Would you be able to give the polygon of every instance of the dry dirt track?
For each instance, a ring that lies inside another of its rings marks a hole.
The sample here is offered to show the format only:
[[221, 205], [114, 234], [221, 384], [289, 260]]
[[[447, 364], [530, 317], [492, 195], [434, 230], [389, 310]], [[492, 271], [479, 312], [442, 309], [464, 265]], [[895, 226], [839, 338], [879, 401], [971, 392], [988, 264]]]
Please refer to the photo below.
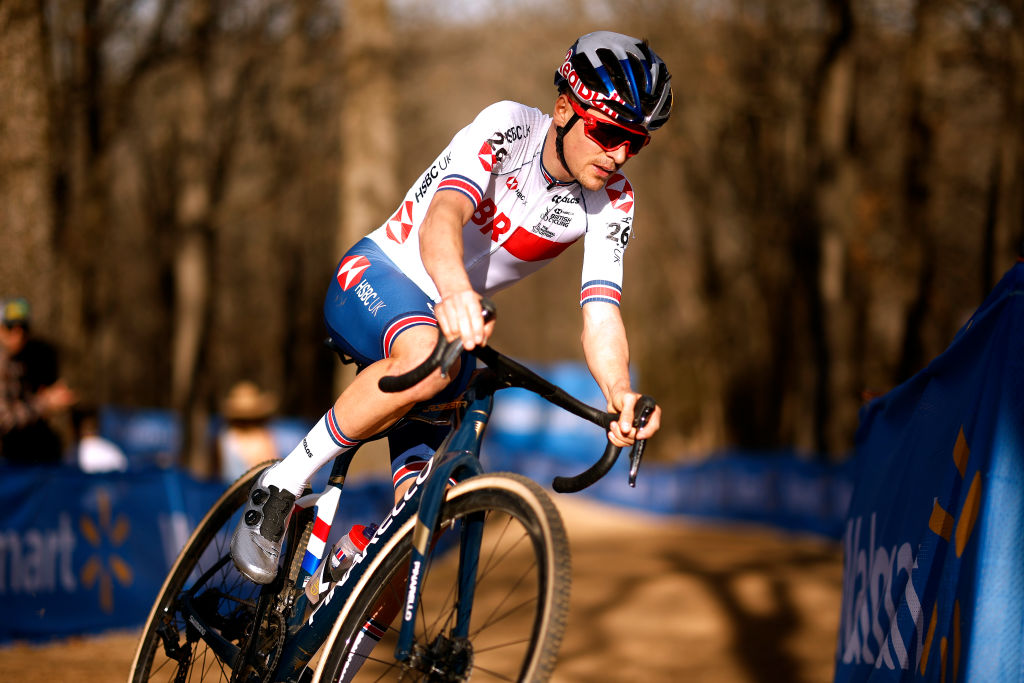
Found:
[[[635, 514], [562, 497], [559, 501], [572, 544], [574, 573], [570, 619], [555, 680], [559, 681], [644, 682], [707, 681], [716, 683], [830, 681], [841, 589], [841, 560], [838, 546], [811, 538], [799, 538], [757, 528], [712, 526]], [[66, 681], [100, 683], [125, 681], [134, 649], [135, 633], [121, 633], [42, 646], [15, 645], [0, 650], [0, 681], [27, 683]]]

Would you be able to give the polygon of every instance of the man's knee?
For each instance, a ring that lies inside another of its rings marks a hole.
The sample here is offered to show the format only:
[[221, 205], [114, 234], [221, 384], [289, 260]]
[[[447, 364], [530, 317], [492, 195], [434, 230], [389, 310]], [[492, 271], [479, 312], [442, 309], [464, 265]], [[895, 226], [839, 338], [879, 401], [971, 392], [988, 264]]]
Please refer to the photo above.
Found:
[[[430, 356], [436, 346], [437, 338], [437, 328], [430, 326], [420, 326], [403, 332], [395, 341], [390, 358], [394, 374], [403, 374], [416, 368]], [[414, 398], [416, 402], [429, 399], [447, 387], [458, 373], [461, 367], [461, 359], [457, 359], [447, 373], [434, 372], [410, 390], [410, 398]]]

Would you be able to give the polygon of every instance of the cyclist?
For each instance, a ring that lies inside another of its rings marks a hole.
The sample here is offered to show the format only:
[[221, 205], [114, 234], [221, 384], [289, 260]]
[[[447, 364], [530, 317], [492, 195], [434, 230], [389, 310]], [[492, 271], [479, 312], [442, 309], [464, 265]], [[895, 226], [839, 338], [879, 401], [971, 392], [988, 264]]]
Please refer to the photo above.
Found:
[[[360, 443], [391, 426], [420, 401], [457, 395], [464, 388], [472, 368], [465, 355], [446, 377], [439, 372], [407, 391], [385, 395], [376, 385], [381, 377], [403, 373], [420, 364], [434, 349], [438, 326], [449, 341], [460, 337], [466, 350], [486, 344], [494, 324], [483, 320], [479, 299], [537, 270], [582, 237], [584, 244], [581, 302], [583, 322], [582, 343], [588, 365], [607, 400], [608, 410], [622, 415], [607, 435], [616, 445], [627, 446], [659, 429], [660, 409], [639, 432], [632, 426], [634, 404], [640, 396], [631, 389], [628, 368], [628, 345], [620, 313], [622, 258], [633, 226], [633, 189], [619, 169], [650, 141], [650, 133], [668, 121], [673, 99], [667, 67], [645, 41], [604, 30], [582, 36], [570, 48], [554, 77], [558, 92], [551, 115], [515, 102], [500, 102], [486, 108], [456, 136], [412, 186], [392, 217], [350, 249], [341, 260], [325, 296], [324, 317], [331, 338], [364, 368], [325, 415], [287, 457], [264, 472], [255, 484], [230, 547], [238, 570], [257, 583], [269, 583], [275, 578], [285, 525], [296, 498], [312, 474], [334, 457], [351, 457]], [[439, 444], [444, 432], [410, 421], [389, 434], [394, 485], [400, 496]]]

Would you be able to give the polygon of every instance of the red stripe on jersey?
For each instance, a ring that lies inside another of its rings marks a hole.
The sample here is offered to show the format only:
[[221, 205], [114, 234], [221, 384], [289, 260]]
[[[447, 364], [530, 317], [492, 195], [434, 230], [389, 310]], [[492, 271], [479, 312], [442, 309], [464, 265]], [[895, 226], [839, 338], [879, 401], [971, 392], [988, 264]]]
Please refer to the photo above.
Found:
[[460, 178], [453, 176], [449, 176], [440, 182], [437, 189], [441, 190], [445, 189], [462, 191], [468, 195], [474, 203], [474, 207], [479, 204], [482, 198], [481, 194], [476, 186]]
[[574, 242], [557, 242], [540, 237], [521, 227], [517, 227], [501, 247], [520, 260], [533, 262], [551, 259], [557, 256], [570, 246]]
[[616, 301], [621, 301], [621, 293], [614, 288], [602, 286], [586, 287], [581, 294], [581, 299], [588, 299], [594, 297], [605, 297], [613, 299]]

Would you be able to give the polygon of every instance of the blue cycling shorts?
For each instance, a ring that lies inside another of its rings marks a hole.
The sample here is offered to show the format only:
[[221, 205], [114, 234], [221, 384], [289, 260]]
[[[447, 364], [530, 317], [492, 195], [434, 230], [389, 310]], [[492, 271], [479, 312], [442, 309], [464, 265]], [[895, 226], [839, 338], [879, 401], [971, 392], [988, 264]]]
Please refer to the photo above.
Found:
[[324, 303], [324, 319], [331, 338], [361, 364], [366, 365], [390, 356], [395, 339], [404, 331], [417, 326], [438, 326], [432, 310], [433, 301], [399, 269], [371, 240], [364, 238], [348, 251], [341, 260], [330, 283]]
[[[364, 238], [351, 248], [341, 260], [329, 285], [324, 304], [324, 319], [331, 340], [363, 366], [390, 356], [395, 340], [402, 332], [417, 326], [438, 326], [430, 298], [400, 270], [371, 240]], [[410, 459], [429, 458], [448, 430], [410, 420], [397, 426], [389, 435], [393, 468], [403, 465]], [[444, 402], [452, 400], [464, 391], [475, 366], [472, 356], [464, 352], [459, 375], [430, 402]]]

